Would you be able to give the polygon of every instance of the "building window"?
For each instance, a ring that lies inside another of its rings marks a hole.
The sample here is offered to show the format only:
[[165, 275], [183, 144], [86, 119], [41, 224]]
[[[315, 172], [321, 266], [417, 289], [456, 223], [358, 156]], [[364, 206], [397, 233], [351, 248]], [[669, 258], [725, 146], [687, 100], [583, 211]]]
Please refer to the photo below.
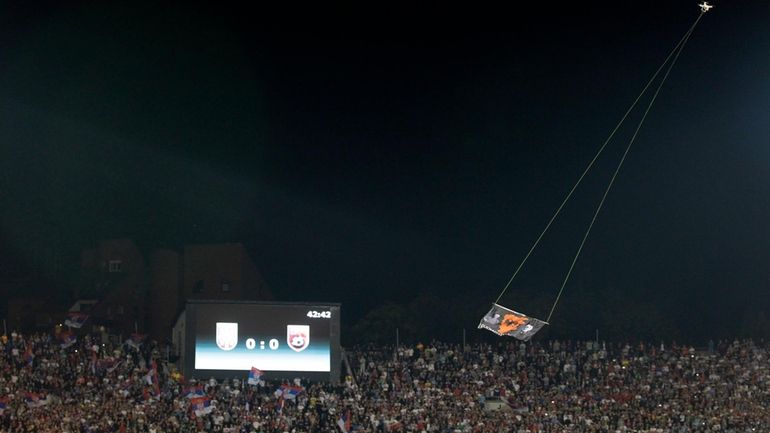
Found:
[[193, 289], [193, 293], [199, 294], [204, 292], [204, 284], [203, 280], [198, 280], [194, 285]]
[[229, 292], [230, 290], [230, 285], [229, 281], [225, 280], [221, 282], [221, 290], [224, 292]]
[[118, 272], [122, 272], [122, 261], [120, 260], [110, 260], [109, 263], [109, 272], [114, 273]]

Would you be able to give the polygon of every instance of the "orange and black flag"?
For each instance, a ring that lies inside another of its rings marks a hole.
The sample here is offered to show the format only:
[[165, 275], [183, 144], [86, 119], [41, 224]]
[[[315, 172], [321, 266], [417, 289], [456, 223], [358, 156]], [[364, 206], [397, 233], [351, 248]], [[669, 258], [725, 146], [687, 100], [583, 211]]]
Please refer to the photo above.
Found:
[[481, 320], [477, 328], [490, 330], [498, 335], [504, 335], [511, 336], [520, 340], [527, 341], [544, 326], [549, 323], [525, 315], [501, 306], [497, 304], [493, 304], [492, 308]]

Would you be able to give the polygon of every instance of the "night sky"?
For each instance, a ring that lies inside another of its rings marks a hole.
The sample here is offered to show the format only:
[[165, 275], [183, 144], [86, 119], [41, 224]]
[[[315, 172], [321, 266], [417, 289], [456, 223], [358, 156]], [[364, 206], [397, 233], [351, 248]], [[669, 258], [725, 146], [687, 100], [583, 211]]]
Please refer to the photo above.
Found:
[[[342, 301], [348, 324], [383, 302], [405, 303], [423, 294], [463, 298], [471, 310], [487, 309], [581, 172], [648, 79], [700, 13], [695, 0], [666, 2], [576, 3], [560, 10], [554, 2], [520, 8], [477, 6], [369, 10], [342, 4], [321, 10], [274, 11], [230, 5], [118, 6], [103, 2], [4, 6], [0, 34], [0, 234], [3, 277], [31, 268], [77, 265], [78, 251], [104, 238], [129, 237], [146, 250], [203, 242], [243, 242], [280, 300]], [[554, 317], [554, 326], [569, 329], [558, 317], [590, 316], [611, 308], [617, 320], [636, 320], [650, 308], [687, 334], [738, 335], [746, 316], [767, 316], [770, 301], [770, 2], [722, 1], [703, 17], [662, 90], [606, 202]], [[533, 298], [552, 300], [640, 112], [635, 112], [500, 303], [544, 319], [549, 308]]]

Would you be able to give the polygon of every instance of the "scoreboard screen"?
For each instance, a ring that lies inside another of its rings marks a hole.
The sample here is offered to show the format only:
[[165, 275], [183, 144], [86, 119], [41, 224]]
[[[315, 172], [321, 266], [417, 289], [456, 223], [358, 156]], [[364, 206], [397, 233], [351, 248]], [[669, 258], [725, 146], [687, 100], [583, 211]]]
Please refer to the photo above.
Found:
[[254, 366], [264, 372], [267, 379], [301, 377], [319, 380], [334, 380], [339, 378], [339, 332], [340, 304], [230, 302], [198, 301], [188, 303], [186, 311], [187, 328], [186, 355], [187, 371], [193, 370], [193, 375], [201, 378], [210, 377], [243, 377]]

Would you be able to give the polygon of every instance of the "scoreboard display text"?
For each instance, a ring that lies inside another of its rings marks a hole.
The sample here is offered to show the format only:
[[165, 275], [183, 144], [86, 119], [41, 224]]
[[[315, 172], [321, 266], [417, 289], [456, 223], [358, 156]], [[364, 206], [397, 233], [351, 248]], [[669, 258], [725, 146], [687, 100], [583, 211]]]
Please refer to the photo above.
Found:
[[193, 367], [196, 372], [204, 374], [208, 371], [246, 372], [255, 367], [265, 372], [290, 372], [297, 375], [304, 373], [332, 373], [332, 352], [339, 347], [339, 334], [333, 330], [339, 330], [339, 305], [237, 303], [210, 303], [188, 304], [189, 331], [193, 331]]

